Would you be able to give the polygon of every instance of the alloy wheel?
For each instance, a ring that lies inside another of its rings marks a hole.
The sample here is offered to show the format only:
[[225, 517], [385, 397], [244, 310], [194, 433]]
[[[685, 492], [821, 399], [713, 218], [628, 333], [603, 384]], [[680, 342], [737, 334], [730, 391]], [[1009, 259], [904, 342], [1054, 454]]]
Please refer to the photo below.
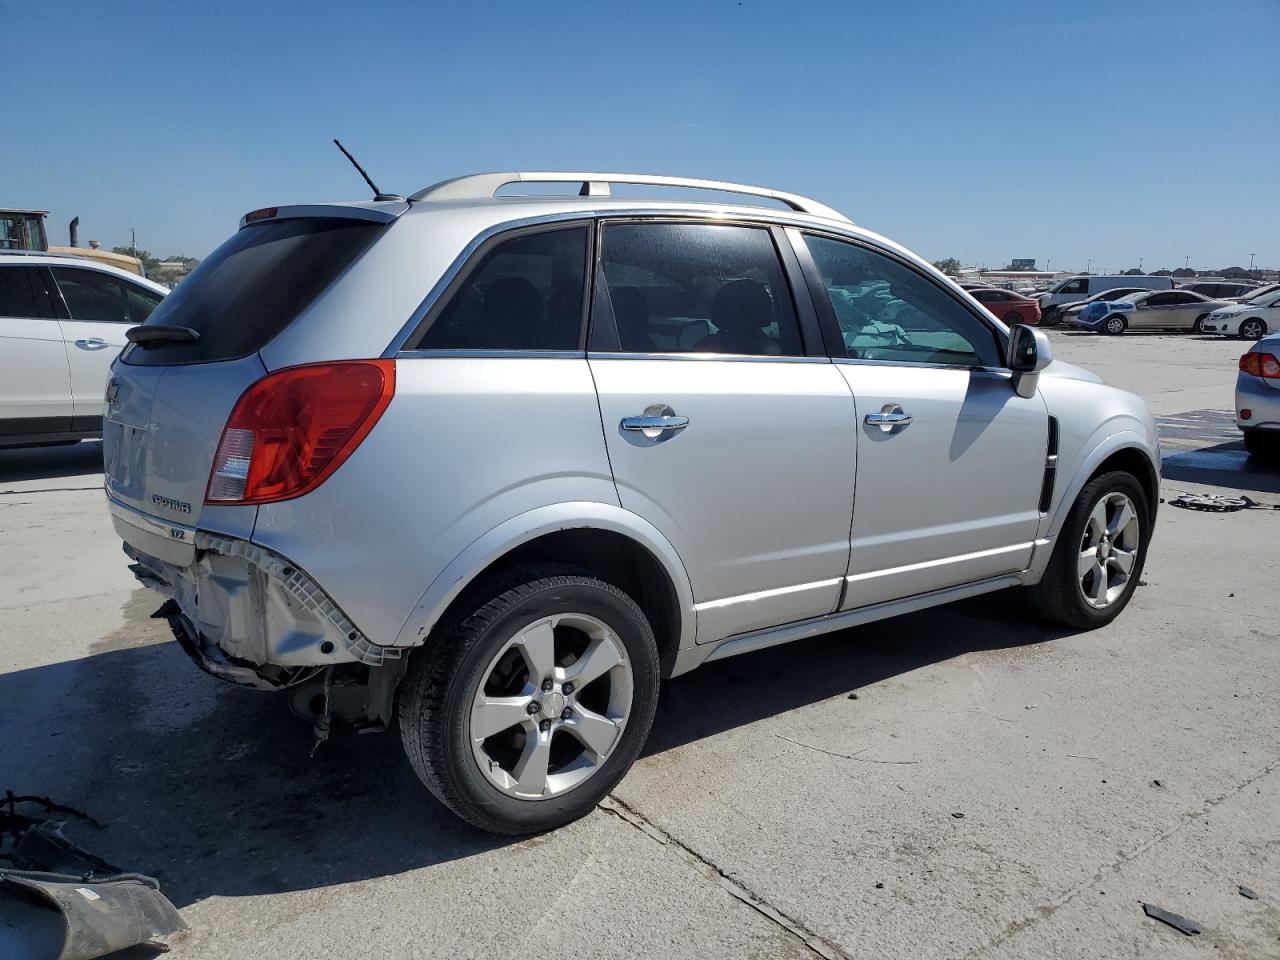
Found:
[[1131, 574], [1136, 566], [1141, 537], [1141, 526], [1133, 501], [1125, 493], [1113, 492], [1103, 496], [1095, 505], [1088, 518], [1080, 547], [1077, 570], [1080, 589], [1085, 602], [1096, 609], [1106, 608], [1119, 599], [1129, 583]]
[[1265, 328], [1261, 321], [1256, 319], [1248, 319], [1241, 324], [1240, 333], [1242, 339], [1249, 340], [1258, 340], [1265, 334]]
[[558, 613], [525, 626], [505, 643], [486, 669], [470, 709], [468, 733], [475, 761], [489, 782], [504, 793], [518, 799], [537, 800], [562, 795], [582, 784], [601, 768], [620, 742], [632, 704], [634, 682], [631, 664], [622, 641], [606, 623], [583, 613]]

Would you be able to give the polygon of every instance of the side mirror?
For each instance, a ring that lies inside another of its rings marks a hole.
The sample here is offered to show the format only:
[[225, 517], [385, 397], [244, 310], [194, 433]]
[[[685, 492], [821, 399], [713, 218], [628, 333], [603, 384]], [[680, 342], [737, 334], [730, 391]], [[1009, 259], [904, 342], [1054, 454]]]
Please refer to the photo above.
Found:
[[1040, 330], [1021, 324], [1015, 324], [1010, 331], [1007, 363], [1013, 374], [1013, 385], [1018, 395], [1025, 398], [1033, 397], [1037, 388], [1039, 373], [1052, 362], [1052, 348], [1046, 335]]

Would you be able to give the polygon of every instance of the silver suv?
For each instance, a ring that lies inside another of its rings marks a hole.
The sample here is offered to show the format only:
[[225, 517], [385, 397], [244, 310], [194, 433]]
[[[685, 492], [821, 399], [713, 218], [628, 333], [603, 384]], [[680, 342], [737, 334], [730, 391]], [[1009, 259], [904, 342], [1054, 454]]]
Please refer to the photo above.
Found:
[[[161, 609], [183, 647], [206, 672], [241, 685], [282, 692], [323, 738], [333, 717], [370, 730], [398, 724], [409, 759], [433, 794], [484, 830], [521, 834], [556, 827], [588, 812], [636, 759], [654, 718], [659, 682], [710, 661], [1018, 585], [1047, 617], [1085, 630], [1111, 621], [1137, 586], [1155, 520], [1159, 462], [1154, 424], [1141, 400], [1052, 357], [1045, 334], [1021, 325], [1011, 331], [924, 260], [807, 198], [742, 185], [635, 175], [516, 173], [461, 177], [400, 199], [259, 209], [149, 316], [113, 367], [105, 434], [106, 488], [112, 518], [141, 581], [169, 598]], [[706, 202], [626, 199], [610, 195], [611, 182], [719, 191]], [[569, 196], [507, 196], [521, 180], [571, 184]]]

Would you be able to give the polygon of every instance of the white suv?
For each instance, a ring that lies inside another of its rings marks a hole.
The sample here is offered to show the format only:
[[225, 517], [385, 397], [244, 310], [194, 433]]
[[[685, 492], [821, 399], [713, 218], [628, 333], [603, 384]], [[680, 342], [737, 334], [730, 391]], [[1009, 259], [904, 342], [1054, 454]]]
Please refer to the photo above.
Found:
[[[411, 763], [442, 802], [479, 827], [513, 834], [550, 828], [589, 811], [637, 757], [657, 708], [658, 681], [720, 658], [1004, 588], [1026, 586], [1045, 615], [1082, 629], [1106, 624], [1122, 610], [1137, 584], [1156, 515], [1159, 457], [1154, 424], [1141, 400], [1052, 357], [1045, 334], [1020, 324], [1011, 331], [928, 263], [807, 198], [732, 184], [634, 175], [515, 173], [462, 177], [402, 199], [259, 209], [160, 306], [114, 365], [105, 438], [107, 502], [139, 579], [169, 598], [160, 612], [202, 669], [238, 684], [281, 692], [326, 735], [333, 715], [370, 730], [398, 723]], [[611, 181], [729, 191], [788, 207], [612, 198]], [[571, 182], [572, 196], [507, 197], [501, 191], [519, 181]]]
[[76, 256], [11, 252], [0, 252], [0, 447], [76, 441], [101, 435], [104, 400], [112, 360], [126, 344], [125, 331], [145, 321], [167, 293], [164, 287], [120, 270]]

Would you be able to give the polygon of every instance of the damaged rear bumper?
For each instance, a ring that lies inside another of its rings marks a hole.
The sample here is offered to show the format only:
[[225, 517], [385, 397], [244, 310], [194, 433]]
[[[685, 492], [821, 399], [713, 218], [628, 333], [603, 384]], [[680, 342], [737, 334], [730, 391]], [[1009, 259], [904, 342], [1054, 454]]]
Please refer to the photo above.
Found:
[[[373, 644], [312, 578], [285, 557], [248, 541], [188, 528], [180, 528], [181, 537], [169, 532], [163, 539], [153, 527], [166, 526], [112, 501], [111, 506], [117, 532], [124, 538], [124, 551], [134, 562], [130, 568], [143, 584], [170, 599], [156, 614], [168, 620], [183, 648], [209, 673], [238, 684], [264, 689], [277, 689], [295, 684], [325, 667], [352, 663], [373, 667], [401, 658], [403, 649]], [[143, 549], [156, 546], [157, 539], [165, 549]]]

